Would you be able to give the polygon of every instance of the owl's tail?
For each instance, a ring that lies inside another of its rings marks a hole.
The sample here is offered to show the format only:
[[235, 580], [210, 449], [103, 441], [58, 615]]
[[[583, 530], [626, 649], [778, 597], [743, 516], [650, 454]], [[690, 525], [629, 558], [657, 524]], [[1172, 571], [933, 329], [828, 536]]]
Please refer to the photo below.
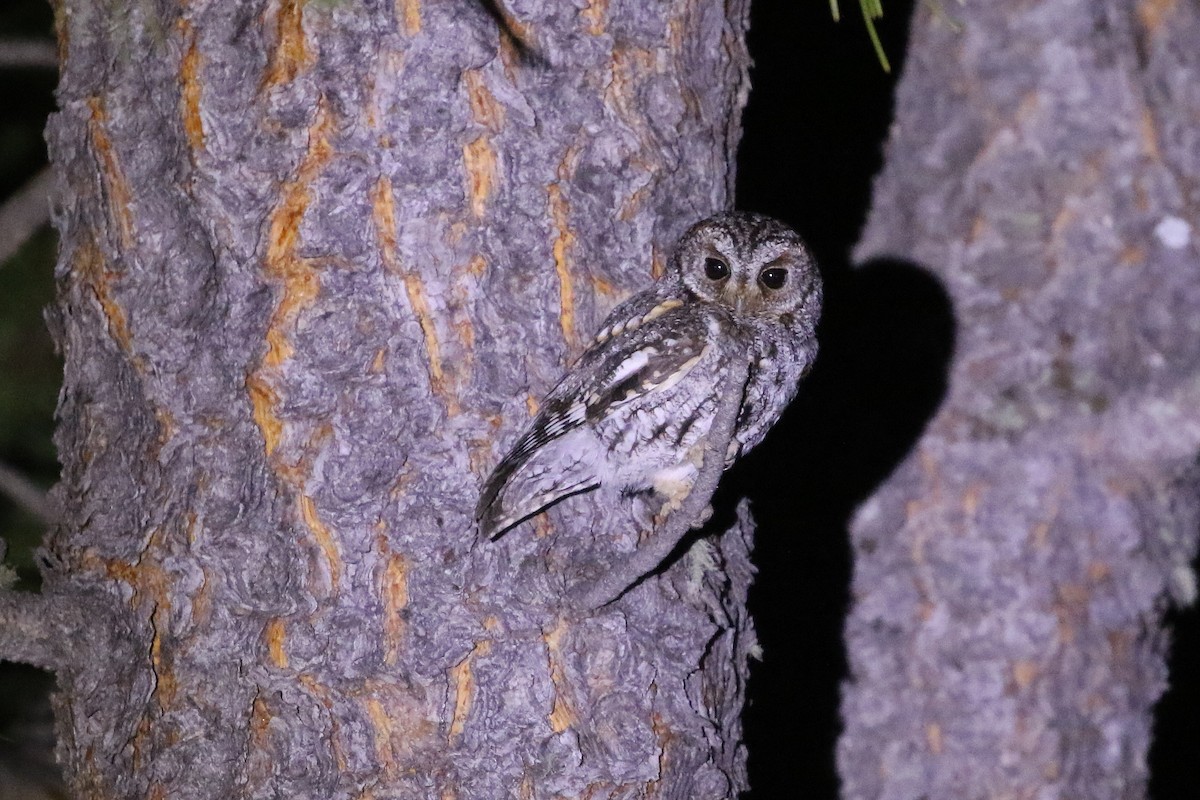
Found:
[[567, 497], [595, 488], [599, 482], [593, 470], [580, 460], [566, 461], [554, 457], [554, 453], [543, 450], [532, 458], [503, 459], [496, 467], [483, 486], [475, 511], [479, 538], [486, 540], [494, 540], [519, 523]]

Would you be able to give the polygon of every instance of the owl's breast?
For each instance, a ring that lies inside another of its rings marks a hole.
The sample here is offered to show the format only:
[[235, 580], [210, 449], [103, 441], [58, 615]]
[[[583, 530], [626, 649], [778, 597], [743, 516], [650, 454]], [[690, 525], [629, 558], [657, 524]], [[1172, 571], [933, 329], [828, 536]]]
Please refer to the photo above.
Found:
[[760, 443], [768, 431], [779, 419], [788, 405], [796, 395], [800, 381], [811, 368], [816, 356], [816, 342], [814, 337], [799, 335], [781, 325], [762, 324], [748, 334], [749, 373], [742, 410], [739, 415], [735, 435], [743, 453]]

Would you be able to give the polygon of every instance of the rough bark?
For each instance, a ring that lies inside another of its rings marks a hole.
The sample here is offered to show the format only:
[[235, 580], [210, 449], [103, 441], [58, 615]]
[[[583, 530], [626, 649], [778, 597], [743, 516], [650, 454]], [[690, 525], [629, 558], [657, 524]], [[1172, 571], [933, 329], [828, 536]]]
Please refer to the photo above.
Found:
[[942, 279], [956, 309], [956, 344], [945, 401], [912, 453], [857, 515], [851, 530], [856, 563], [847, 639], [852, 676], [845, 689], [839, 763], [845, 798], [957, 800], [980, 798], [1145, 798], [1153, 705], [1166, 687], [1164, 611], [1169, 599], [1185, 604], [1195, 600], [1194, 558], [1200, 521], [1200, 484], [1195, 466], [1200, 440], [1200, 283], [1196, 228], [1200, 196], [1200, 11], [1194, 3], [1061, 0], [1033, 4], [1013, 1], [945, 6], [962, 24], [957, 33], [926, 3], [917, 9], [886, 160], [857, 257], [901, 258], [922, 265]]
[[[753, 633], [744, 611], [751, 523], [743, 511], [723, 533], [593, 616], [571, 620], [558, 601], [635, 545], [625, 521], [583, 496], [494, 545], [471, 550], [470, 514], [480, 479], [611, 305], [651, 281], [673, 239], [691, 222], [727, 205], [746, 83], [745, 4], [545, 3], [322, 2], [99, 4], [63, 0], [57, 10], [62, 79], [48, 137], [59, 178], [60, 298], [51, 323], [66, 360], [57, 442], [63, 465], [59, 523], [46, 549], [44, 604], [81, 628], [56, 645], [24, 642], [58, 670], [60, 757], [76, 797], [729, 798], [746, 785], [738, 719]], [[0, 610], [26, 622], [38, 608], [11, 594]]]

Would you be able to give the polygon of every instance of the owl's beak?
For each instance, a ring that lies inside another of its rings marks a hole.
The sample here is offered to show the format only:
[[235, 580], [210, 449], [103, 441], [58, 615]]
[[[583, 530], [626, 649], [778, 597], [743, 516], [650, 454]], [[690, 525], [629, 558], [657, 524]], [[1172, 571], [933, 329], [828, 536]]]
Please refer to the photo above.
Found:
[[747, 294], [742, 286], [730, 281], [723, 292], [726, 303], [735, 310], [736, 313], [740, 315], [744, 312], [747, 298]]

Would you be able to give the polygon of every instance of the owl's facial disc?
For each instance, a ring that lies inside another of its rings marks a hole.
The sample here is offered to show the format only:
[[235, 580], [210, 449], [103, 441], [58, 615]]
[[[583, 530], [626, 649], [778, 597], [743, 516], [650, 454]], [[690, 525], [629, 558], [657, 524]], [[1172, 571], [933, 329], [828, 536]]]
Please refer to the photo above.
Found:
[[722, 242], [711, 241], [693, 241], [689, 247], [679, 254], [679, 277], [684, 287], [694, 296], [701, 300], [712, 302], [724, 302], [735, 288], [739, 277], [735, 268], [736, 262], [732, 247], [721, 248]]
[[820, 296], [819, 279], [807, 249], [794, 231], [777, 221], [755, 215], [733, 214], [714, 217], [695, 225], [681, 239], [676, 253], [674, 270], [681, 287], [697, 300], [723, 306], [738, 316], [775, 320], [800, 312], [814, 319], [819, 315]]

